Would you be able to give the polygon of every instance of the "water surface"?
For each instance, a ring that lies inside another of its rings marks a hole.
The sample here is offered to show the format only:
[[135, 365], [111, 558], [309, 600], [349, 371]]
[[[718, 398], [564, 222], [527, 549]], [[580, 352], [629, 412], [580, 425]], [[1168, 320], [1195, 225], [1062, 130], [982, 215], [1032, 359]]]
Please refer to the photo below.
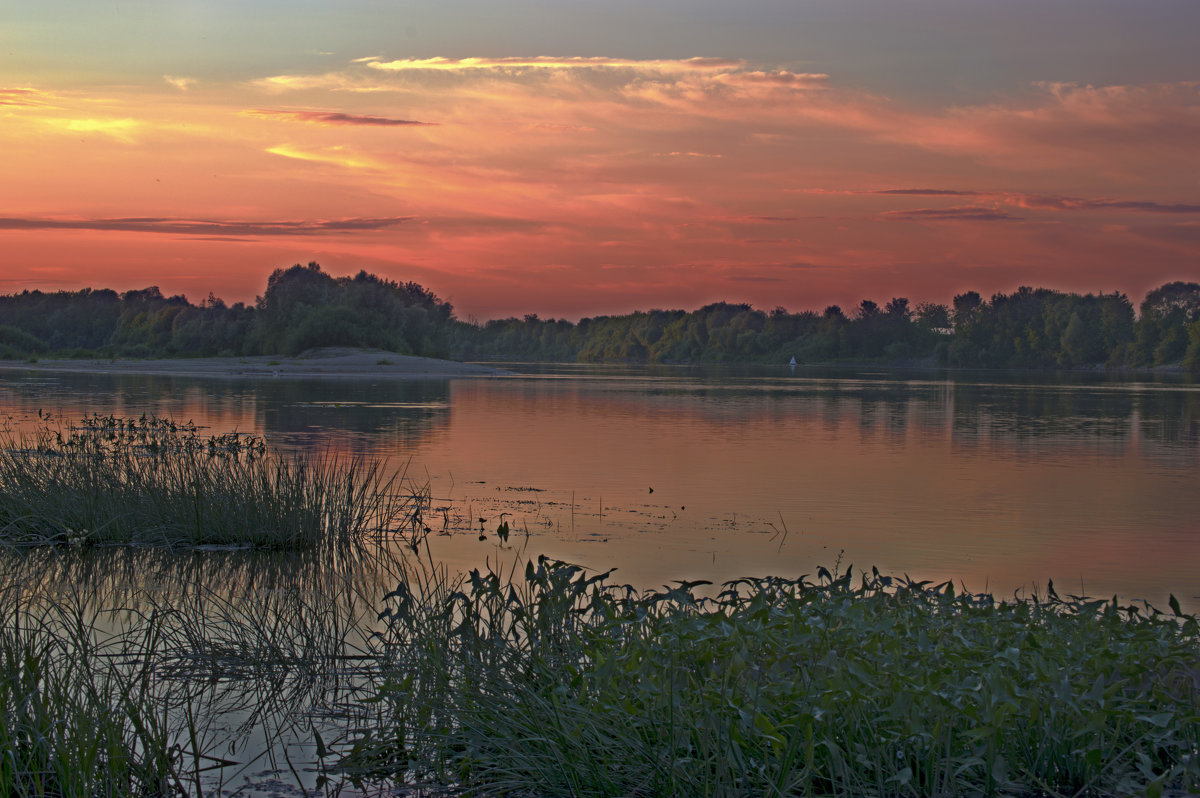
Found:
[[[213, 380], [159, 376], [5, 373], [0, 384], [0, 414], [26, 426], [41, 408], [71, 420], [87, 412], [168, 414], [212, 427], [260, 433], [277, 446], [384, 458], [433, 493], [429, 523], [434, 554], [458, 570], [544, 553], [600, 570], [616, 567], [618, 580], [651, 588], [679, 579], [724, 580], [746, 575], [812, 573], [837, 561], [1004, 594], [1042, 589], [1051, 578], [1059, 591], [1147, 600], [1164, 607], [1169, 592], [1191, 607], [1200, 606], [1200, 479], [1200, 386], [1181, 379], [852, 370], [569, 367], [526, 367], [513, 377], [415, 381]], [[493, 532], [502, 517], [514, 529], [509, 547], [501, 547]]]

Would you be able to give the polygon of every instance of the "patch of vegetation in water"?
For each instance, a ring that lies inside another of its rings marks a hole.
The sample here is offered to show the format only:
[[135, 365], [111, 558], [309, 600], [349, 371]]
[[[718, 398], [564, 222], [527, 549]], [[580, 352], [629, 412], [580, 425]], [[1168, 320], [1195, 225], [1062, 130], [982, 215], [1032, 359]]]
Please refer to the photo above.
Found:
[[461, 582], [440, 578], [400, 585], [388, 598], [380, 654], [383, 678], [377, 688], [378, 724], [346, 742], [339, 768], [354, 780], [432, 778], [486, 794], [593, 795], [854, 795], [863, 796], [1036, 795], [1161, 795], [1200, 789], [1200, 633], [1195, 616], [1153, 610], [1055, 593], [1003, 601], [924, 582], [819, 570], [817, 579], [737, 579], [706, 598], [692, 582], [648, 594], [608, 584], [608, 574], [589, 575], [574, 565], [541, 559], [518, 575], [474, 571]]
[[398, 476], [385, 474], [378, 463], [323, 456], [285, 455], [268, 450], [262, 438], [235, 432], [205, 436], [194, 424], [153, 416], [134, 418], [92, 415], [71, 426], [54, 425], [46, 416], [34, 433], [18, 435], [7, 429], [0, 436], [0, 541], [12, 544], [131, 544], [164, 546], [235, 545], [271, 548], [311, 548], [330, 538], [348, 540], [391, 529], [412, 511], [412, 497], [401, 494]]
[[0, 796], [278, 795], [315, 789], [313, 737], [346, 727], [358, 714], [375, 659], [368, 650], [385, 573], [399, 579], [403, 566], [393, 553], [370, 546], [298, 551], [176, 551], [160, 548], [0, 547]]

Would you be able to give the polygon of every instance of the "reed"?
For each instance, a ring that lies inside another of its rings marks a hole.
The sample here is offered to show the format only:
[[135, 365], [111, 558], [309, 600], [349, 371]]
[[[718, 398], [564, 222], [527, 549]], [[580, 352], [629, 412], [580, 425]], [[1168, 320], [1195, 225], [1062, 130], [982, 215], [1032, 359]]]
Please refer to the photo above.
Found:
[[384, 474], [381, 464], [331, 455], [287, 455], [268, 450], [261, 438], [233, 433], [205, 436], [193, 425], [152, 416], [135, 419], [93, 415], [66, 429], [44, 422], [32, 433], [17, 435], [6, 429], [0, 436], [0, 540], [19, 545], [54, 543], [84, 545], [112, 543], [165, 546], [248, 546], [266, 548], [309, 548], [333, 541], [351, 541], [397, 528], [412, 511], [412, 497], [401, 494], [402, 476]]
[[341, 770], [353, 779], [439, 780], [490, 794], [607, 795], [813, 795], [912, 796], [1005, 795], [1158, 795], [1200, 789], [1200, 633], [1195, 616], [1173, 613], [1055, 594], [999, 601], [942, 585], [820, 569], [818, 579], [740, 579], [705, 597], [692, 582], [648, 594], [608, 584], [608, 574], [588, 575], [574, 565], [541, 560], [521, 575], [474, 571], [461, 582], [441, 578], [400, 585], [388, 598], [380, 659], [385, 671], [374, 697], [380, 708], [376, 728], [362, 731], [343, 750]]
[[182, 552], [150, 547], [43, 547], [0, 549], [0, 795], [204, 795], [239, 789], [250, 794], [274, 793], [256, 783], [274, 777], [284, 791], [311, 790], [318, 786], [313, 739], [338, 737], [345, 728], [371, 722], [362, 701], [379, 670], [369, 643], [386, 584], [402, 574], [399, 549], [365, 547], [296, 551], [237, 550]]
[[52, 796], [75, 795], [104, 796], [171, 794], [183, 788], [184, 738], [170, 730], [165, 719], [180, 703], [179, 693], [155, 679], [150, 668], [140, 666], [158, 647], [158, 619], [144, 618], [138, 629], [126, 628], [110, 633], [99, 632], [95, 619], [77, 604], [58, 604], [24, 596], [11, 583], [0, 598], [0, 763], [0, 794], [15, 796]]

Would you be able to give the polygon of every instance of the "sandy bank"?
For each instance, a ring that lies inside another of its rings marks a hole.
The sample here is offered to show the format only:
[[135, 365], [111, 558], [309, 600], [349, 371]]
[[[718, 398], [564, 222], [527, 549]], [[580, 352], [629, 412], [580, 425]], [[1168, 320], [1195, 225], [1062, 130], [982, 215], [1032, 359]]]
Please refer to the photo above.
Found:
[[408, 356], [383, 351], [342, 348], [324, 348], [306, 352], [294, 357], [276, 356], [257, 356], [226, 358], [134, 359], [80, 359], [25, 361], [0, 361], [0, 369], [117, 374], [153, 374], [171, 376], [242, 378], [296, 378], [415, 379], [501, 375], [509, 373], [492, 367], [429, 358]]

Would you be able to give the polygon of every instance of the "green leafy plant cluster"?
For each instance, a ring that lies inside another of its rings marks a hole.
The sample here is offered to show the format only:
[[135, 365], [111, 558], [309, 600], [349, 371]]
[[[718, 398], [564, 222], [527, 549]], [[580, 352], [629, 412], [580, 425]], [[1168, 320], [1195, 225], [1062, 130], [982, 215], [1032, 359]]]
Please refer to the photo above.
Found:
[[408, 511], [409, 499], [398, 493], [397, 476], [385, 476], [381, 464], [326, 456], [285, 455], [269, 451], [261, 438], [233, 433], [204, 436], [195, 425], [147, 415], [136, 419], [94, 415], [64, 429], [45, 418], [33, 433], [18, 435], [9, 430], [0, 438], [0, 540], [17, 544], [62, 543], [82, 546], [107, 543], [178, 546], [235, 545], [275, 548], [314, 547], [329, 538], [347, 540], [392, 528]]
[[739, 579], [706, 596], [700, 583], [684, 583], [650, 594], [608, 584], [608, 574], [589, 575], [576, 566], [541, 559], [520, 577], [474, 571], [461, 583], [442, 578], [402, 585], [388, 597], [382, 660], [387, 677], [377, 689], [378, 724], [347, 747], [340, 767], [353, 778], [436, 779], [492, 794], [673, 796], [678, 795], [1163, 795], [1165, 790], [1200, 790], [1200, 629], [1172, 598], [1174, 614], [1057, 594], [1003, 601], [924, 582], [819, 570], [817, 579]]

